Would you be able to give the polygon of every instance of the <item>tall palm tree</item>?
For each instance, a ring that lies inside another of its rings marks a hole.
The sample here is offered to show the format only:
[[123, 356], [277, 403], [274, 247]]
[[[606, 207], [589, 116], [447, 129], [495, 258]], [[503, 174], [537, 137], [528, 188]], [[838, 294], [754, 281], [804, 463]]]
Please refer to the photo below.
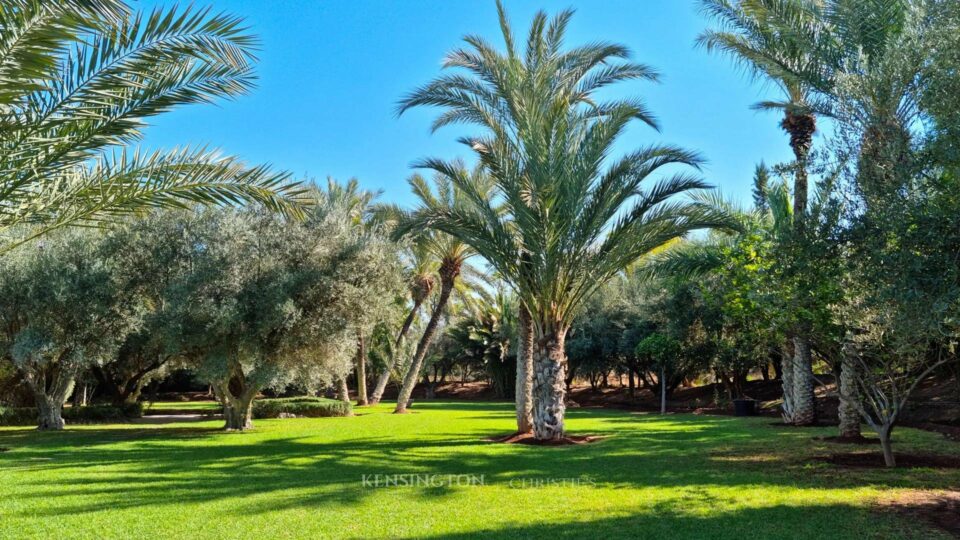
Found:
[[[394, 235], [398, 238], [412, 236], [414, 241], [424, 246], [439, 262], [438, 270], [440, 289], [428, 322], [403, 380], [394, 413], [405, 413], [415, 385], [418, 380], [428, 349], [436, 335], [441, 319], [467, 260], [476, 253], [470, 246], [457, 237], [438, 230], [426, 229], [417, 230], [406, 224], [412, 217], [406, 212], [401, 212]], [[414, 175], [407, 181], [421, 204], [433, 207], [447, 208], [453, 211], [467, 204], [466, 194], [452, 180], [447, 174], [438, 171], [432, 180], [433, 187], [419, 174]], [[455, 164], [450, 172], [470, 178], [472, 187], [482, 191], [487, 179], [479, 168], [471, 173], [461, 164]]]
[[446, 109], [433, 124], [435, 129], [453, 123], [470, 123], [484, 128], [484, 135], [463, 139], [495, 181], [494, 192], [480, 190], [473, 179], [445, 160], [427, 159], [418, 164], [449, 177], [470, 203], [452, 207], [422, 201], [407, 227], [429, 227], [458, 238], [481, 254], [513, 289], [530, 312], [535, 336], [533, 430], [537, 440], [559, 439], [564, 436], [566, 336], [576, 310], [593, 291], [645, 253], [694, 229], [727, 223], [726, 217], [698, 204], [676, 201], [672, 196], [707, 186], [698, 176], [679, 172], [654, 183], [643, 182], [669, 164], [699, 165], [699, 156], [675, 147], [649, 146], [615, 159], [609, 158], [613, 144], [634, 118], [654, 127], [655, 121], [639, 100], [599, 101], [595, 92], [613, 83], [631, 79], [656, 80], [656, 72], [644, 65], [628, 62], [629, 50], [618, 44], [596, 43], [564, 50], [561, 45], [572, 11], [565, 11], [550, 19], [542, 11], [534, 17], [524, 51], [519, 50], [502, 5], [497, 5], [506, 51], [500, 52], [478, 36], [464, 38], [469, 47], [452, 51], [443, 66], [468, 72], [442, 75], [401, 100], [399, 112], [418, 106], [437, 106]]
[[205, 103], [240, 95], [252, 88], [255, 39], [245, 31], [240, 18], [191, 8], [158, 9], [148, 14], [132, 11], [119, 0], [13, 0], [0, 3], [0, 236], [0, 252], [57, 228], [73, 224], [90, 225], [148, 207], [182, 207], [197, 204], [230, 204], [255, 201], [282, 212], [298, 215], [300, 190], [287, 176], [263, 166], [249, 167], [237, 159], [202, 148], [182, 148], [167, 152], [146, 152], [126, 147], [140, 140], [145, 120], [182, 104]]
[[[736, 62], [758, 77], [762, 77], [778, 86], [783, 94], [783, 100], [758, 103], [757, 108], [782, 110], [784, 115], [780, 125], [788, 133], [795, 160], [793, 196], [793, 222], [798, 235], [803, 233], [809, 195], [808, 180], [808, 159], [816, 129], [815, 100], [817, 91], [829, 86], [829, 72], [824, 51], [817, 44], [821, 18], [817, 2], [802, 0], [701, 0], [703, 11], [718, 23], [718, 29], [705, 30], [696, 42], [710, 51], [718, 51], [732, 56]], [[792, 420], [796, 425], [809, 425], [816, 421], [814, 386], [808, 329], [802, 323], [792, 334], [794, 357], [792, 361], [795, 408]]]

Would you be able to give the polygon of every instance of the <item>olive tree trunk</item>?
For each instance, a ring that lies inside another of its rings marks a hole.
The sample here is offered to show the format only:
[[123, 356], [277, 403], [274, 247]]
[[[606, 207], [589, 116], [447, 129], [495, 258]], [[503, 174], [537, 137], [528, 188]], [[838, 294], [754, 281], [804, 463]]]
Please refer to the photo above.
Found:
[[403, 381], [394, 413], [399, 414], [405, 413], [415, 385], [419, 377], [427, 351], [437, 332], [439, 322], [453, 289], [456, 277], [460, 268], [452, 269], [441, 268], [441, 289], [440, 294], [423, 335], [418, 343], [414, 357]]
[[794, 337], [794, 359], [793, 363], [794, 377], [794, 407], [793, 424], [799, 426], [808, 426], [816, 423], [815, 381], [812, 370], [812, 361], [809, 340], [803, 335]]
[[385, 390], [390, 378], [392, 370], [396, 368], [397, 364], [397, 356], [399, 349], [410, 329], [422, 302], [415, 302], [413, 307], [406, 318], [396, 339], [394, 345], [390, 359], [390, 363], [378, 377], [374, 390], [370, 397], [369, 402], [372, 406], [379, 403]]
[[215, 394], [223, 407], [223, 413], [225, 422], [224, 429], [228, 431], [245, 431], [253, 428], [252, 415], [252, 405], [259, 388], [245, 384], [245, 382], [236, 377], [232, 380], [217, 381], [212, 384]]
[[521, 304], [518, 317], [519, 327], [519, 343], [517, 353], [517, 362], [515, 392], [516, 416], [518, 433], [530, 433], [533, 429], [533, 370], [534, 338], [533, 323], [528, 309]]
[[23, 378], [33, 394], [38, 414], [38, 430], [64, 430], [65, 422], [62, 416], [63, 407], [73, 391], [75, 385], [76, 375], [75, 370], [61, 365], [48, 365], [46, 366], [27, 366], [22, 370]]
[[561, 439], [564, 435], [565, 397], [565, 374], [567, 361], [565, 351], [565, 336], [568, 328], [560, 327], [540, 338], [535, 349], [533, 366], [534, 370], [534, 385], [533, 428], [535, 440], [552, 440]]

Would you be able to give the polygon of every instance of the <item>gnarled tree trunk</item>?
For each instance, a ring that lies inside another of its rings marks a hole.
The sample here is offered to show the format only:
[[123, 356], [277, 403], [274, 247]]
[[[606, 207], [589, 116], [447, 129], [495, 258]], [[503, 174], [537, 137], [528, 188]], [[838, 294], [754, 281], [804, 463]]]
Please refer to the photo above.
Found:
[[794, 337], [794, 359], [793, 363], [794, 391], [794, 404], [793, 424], [799, 426], [806, 426], [816, 424], [815, 382], [812, 370], [812, 358], [808, 339], [803, 335]]
[[252, 428], [252, 405], [259, 388], [249, 384], [245, 377], [241, 374], [225, 380], [215, 381], [212, 386], [217, 397], [223, 406], [223, 413], [225, 422], [224, 429], [228, 431], [244, 431]]
[[[65, 422], [62, 416], [63, 406], [72, 393], [75, 385], [76, 371], [73, 367], [65, 366], [62, 361], [42, 366], [33, 365], [24, 367], [21, 372], [25, 381], [33, 394], [38, 414], [38, 430], [64, 430]], [[60, 356], [66, 359], [70, 353], [66, 352]]]
[[54, 397], [40, 393], [35, 393], [35, 399], [38, 412], [38, 430], [62, 430], [65, 426], [65, 422], [62, 416], [64, 402], [59, 400]]
[[441, 279], [441, 289], [440, 294], [423, 335], [418, 343], [414, 357], [403, 381], [394, 413], [400, 414], [405, 413], [416, 382], [419, 378], [420, 374], [427, 351], [436, 334], [439, 323], [454, 286], [457, 277], [460, 271], [460, 264], [448, 261], [443, 261], [440, 271]]
[[568, 328], [559, 327], [539, 338], [535, 349], [533, 366], [534, 372], [534, 385], [533, 428], [535, 440], [553, 440], [562, 438], [564, 434], [565, 396], [566, 392], [565, 375], [567, 361], [565, 351], [565, 336]]
[[518, 433], [530, 433], [533, 429], [533, 370], [534, 336], [532, 319], [527, 308], [521, 303], [519, 310], [518, 320], [519, 324], [519, 341], [517, 355], [515, 397], [517, 428]]

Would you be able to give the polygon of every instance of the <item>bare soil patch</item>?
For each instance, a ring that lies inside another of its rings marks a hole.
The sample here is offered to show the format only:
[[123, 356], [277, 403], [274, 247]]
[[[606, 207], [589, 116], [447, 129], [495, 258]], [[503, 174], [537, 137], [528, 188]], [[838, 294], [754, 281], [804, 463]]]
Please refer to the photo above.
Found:
[[542, 440], [535, 439], [532, 433], [513, 433], [508, 435], [497, 437], [492, 437], [486, 440], [493, 442], [511, 444], [521, 444], [541, 446], [557, 446], [585, 444], [595, 442], [603, 439], [606, 437], [591, 435], [567, 435], [560, 439]]
[[875, 438], [867, 438], [862, 436], [854, 437], [842, 437], [840, 436], [814, 437], [813, 440], [840, 444], [863, 445], [875, 445], [880, 443], [879, 439]]
[[960, 538], [960, 492], [939, 492], [918, 491], [908, 493], [880, 503], [880, 510], [892, 511], [912, 519], [922, 519], [959, 538]]
[[[928, 454], [895, 453], [897, 468], [914, 468], [918, 467], [960, 469], [960, 456], [952, 456]], [[883, 455], [879, 452], [857, 452], [855, 453], [837, 453], [824, 457], [817, 458], [818, 461], [822, 461], [843, 467], [858, 468], [885, 468]]]

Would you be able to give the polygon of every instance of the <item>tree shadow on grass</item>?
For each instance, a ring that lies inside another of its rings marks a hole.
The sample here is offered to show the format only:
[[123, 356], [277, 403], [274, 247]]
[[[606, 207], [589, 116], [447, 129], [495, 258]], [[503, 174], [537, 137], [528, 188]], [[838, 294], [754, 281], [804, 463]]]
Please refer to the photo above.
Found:
[[[78, 514], [144, 506], [182, 505], [232, 498], [242, 501], [230, 507], [239, 514], [266, 513], [291, 508], [329, 508], [354, 505], [376, 492], [363, 486], [363, 475], [482, 475], [488, 485], [507, 484], [513, 479], [586, 477], [600, 487], [646, 488], [659, 487], [695, 491], [700, 486], [784, 486], [800, 488], [830, 488], [859, 486], [940, 487], [954, 477], [885, 471], [833, 474], [826, 464], [812, 470], [803, 462], [792, 462], [784, 447], [811, 444], [809, 433], [734, 419], [679, 416], [661, 417], [595, 410], [571, 413], [571, 424], [590, 419], [590, 432], [612, 435], [607, 439], [588, 445], [560, 447], [518, 446], [484, 442], [483, 438], [499, 434], [486, 423], [470, 427], [473, 416], [424, 434], [374, 435], [338, 440], [337, 425], [330, 419], [266, 422], [264, 432], [233, 434], [219, 432], [213, 425], [89, 428], [55, 434], [13, 431], [0, 431], [0, 444], [14, 449], [0, 454], [0, 470], [19, 470], [21, 479], [15, 496], [24, 500], [60, 498], [60, 502], [43, 511], [23, 504], [23, 515]], [[444, 497], [457, 489], [448, 485], [413, 489], [405, 497]], [[47, 477], [54, 472], [58, 489], [50, 491]], [[772, 461], [739, 459], [758, 455], [771, 456]], [[489, 405], [456, 409], [489, 412]], [[463, 424], [465, 433], [446, 432]]]
[[724, 512], [708, 512], [700, 516], [696, 511], [678, 512], [674, 506], [657, 504], [646, 508], [638, 508], [636, 512], [625, 516], [599, 518], [587, 517], [577, 521], [569, 521], [574, 516], [560, 512], [552, 514], [546, 508], [537, 524], [508, 524], [467, 532], [409, 536], [405, 538], [461, 540], [509, 538], [538, 539], [586, 538], [677, 539], [690, 538], [720, 540], [807, 538], [862, 538], [868, 536], [880, 538], [926, 539], [940, 537], [937, 531], [925, 525], [915, 523], [908, 527], [888, 516], [879, 516], [865, 508], [845, 505], [773, 506]]

